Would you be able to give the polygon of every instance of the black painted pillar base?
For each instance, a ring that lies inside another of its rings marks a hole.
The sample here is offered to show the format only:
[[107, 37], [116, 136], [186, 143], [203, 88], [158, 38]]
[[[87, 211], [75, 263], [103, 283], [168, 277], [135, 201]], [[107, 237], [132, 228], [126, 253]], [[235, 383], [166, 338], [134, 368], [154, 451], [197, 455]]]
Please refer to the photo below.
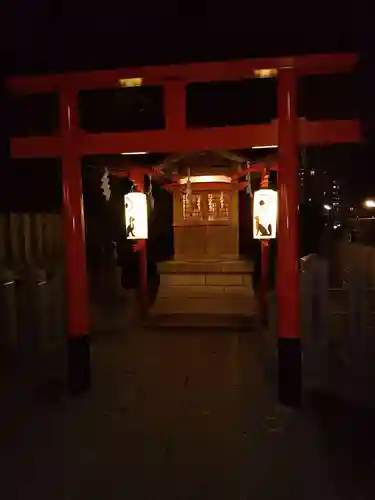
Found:
[[91, 384], [91, 371], [90, 340], [90, 336], [87, 334], [84, 335], [68, 337], [68, 388], [71, 395], [79, 395], [89, 391]]
[[302, 369], [301, 346], [300, 339], [292, 339], [287, 338], [278, 340], [278, 394], [280, 403], [287, 406], [299, 406], [302, 401]]

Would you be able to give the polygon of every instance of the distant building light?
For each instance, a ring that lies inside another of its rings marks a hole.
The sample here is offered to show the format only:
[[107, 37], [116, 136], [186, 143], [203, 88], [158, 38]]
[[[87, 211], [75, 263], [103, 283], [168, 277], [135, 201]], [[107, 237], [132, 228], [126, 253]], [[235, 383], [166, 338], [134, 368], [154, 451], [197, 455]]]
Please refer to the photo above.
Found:
[[327, 204], [326, 203], [323, 207], [325, 210], [330, 211], [332, 208], [333, 207]]
[[369, 199], [367, 200], [365, 200], [364, 205], [367, 208], [375, 208], [375, 200]]
[[314, 169], [310, 171], [310, 175], [313, 176], [315, 175], [315, 170]]
[[261, 145], [259, 146], [253, 146], [252, 149], [274, 149], [279, 147], [276, 145]]

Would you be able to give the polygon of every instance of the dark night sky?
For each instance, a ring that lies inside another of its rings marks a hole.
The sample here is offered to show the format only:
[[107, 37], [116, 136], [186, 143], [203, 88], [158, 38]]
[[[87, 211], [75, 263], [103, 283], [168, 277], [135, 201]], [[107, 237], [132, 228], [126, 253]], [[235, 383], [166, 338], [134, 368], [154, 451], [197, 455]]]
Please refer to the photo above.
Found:
[[[334, 1], [299, 2], [296, 8], [286, 2], [261, 2], [255, 4], [236, 0], [220, 3], [214, 0], [184, 3], [169, 0], [157, 2], [128, 2], [109, 0], [102, 2], [82, 0], [3, 0], [0, 13], [5, 29], [1, 32], [2, 45], [5, 49], [5, 73], [39, 73], [79, 69], [101, 68], [148, 64], [166, 64], [176, 62], [254, 57], [303, 53], [356, 50], [362, 53], [364, 61], [363, 95], [371, 95], [375, 85], [371, 51], [372, 41], [370, 25], [372, 19], [365, 0], [345, 4]], [[375, 176], [372, 172], [372, 140], [368, 140], [366, 157], [363, 162], [367, 186], [370, 191], [375, 183]], [[367, 117], [367, 138], [374, 137], [372, 98], [364, 108], [364, 113]]]
[[123, 65], [178, 62], [184, 60], [219, 59], [287, 53], [352, 49], [365, 45], [367, 12], [363, 0], [337, 8], [334, 1], [299, 2], [297, 7], [285, 8], [289, 2], [263, 2], [253, 3], [236, 0], [222, 3], [212, 0], [204, 2], [191, 1], [186, 3], [169, 0], [157, 2], [128, 2], [109, 0], [102, 2], [83, 0], [3, 0], [6, 30], [3, 34], [8, 53], [9, 71], [46, 71], [97, 66], [102, 67]]

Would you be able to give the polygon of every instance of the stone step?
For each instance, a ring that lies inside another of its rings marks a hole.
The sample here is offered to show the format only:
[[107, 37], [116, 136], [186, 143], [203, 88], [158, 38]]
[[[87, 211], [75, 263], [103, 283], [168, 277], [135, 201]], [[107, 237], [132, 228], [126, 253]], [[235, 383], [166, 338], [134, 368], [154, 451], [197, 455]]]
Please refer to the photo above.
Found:
[[255, 299], [249, 298], [244, 298], [232, 300], [225, 297], [206, 298], [206, 297], [195, 298], [187, 297], [182, 297], [166, 298], [158, 297], [149, 314], [217, 314], [221, 315], [240, 314], [252, 316], [256, 309], [256, 304]]
[[227, 299], [238, 297], [249, 298], [253, 297], [254, 293], [252, 287], [244, 286], [230, 286], [226, 287], [222, 286], [208, 286], [210, 285], [202, 286], [197, 285], [183, 286], [169, 286], [161, 284], [157, 295], [162, 298], [174, 297], [178, 296], [179, 297], [204, 298], [217, 297], [222, 296]]
[[237, 273], [248, 274], [253, 272], [253, 263], [245, 260], [238, 259], [236, 260], [211, 260], [189, 261], [180, 261], [176, 260], [161, 262], [158, 263], [158, 269], [161, 274], [197, 274], [204, 273], [202, 274], [217, 273]]
[[162, 315], [150, 316], [143, 326], [154, 328], [172, 329], [181, 328], [206, 329], [204, 330], [215, 329], [235, 330], [255, 331], [258, 327], [258, 321], [256, 315], [248, 316], [241, 315], [205, 314], [172, 314]]
[[252, 286], [252, 276], [248, 274], [241, 274], [219, 273], [205, 274], [160, 274], [160, 282], [162, 287], [169, 286], [220, 286], [224, 287], [237, 286], [243, 286], [251, 288]]

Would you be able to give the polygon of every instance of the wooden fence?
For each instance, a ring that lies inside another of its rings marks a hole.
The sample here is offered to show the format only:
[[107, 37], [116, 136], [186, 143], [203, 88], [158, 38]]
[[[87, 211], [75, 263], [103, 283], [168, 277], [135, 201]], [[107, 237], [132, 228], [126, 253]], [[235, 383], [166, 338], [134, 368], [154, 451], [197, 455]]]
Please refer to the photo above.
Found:
[[368, 289], [375, 289], [375, 247], [368, 245], [353, 243], [349, 243], [344, 241], [336, 242], [334, 253], [335, 261], [330, 264], [335, 266], [342, 271], [343, 278], [345, 278], [345, 273], [350, 269], [355, 270], [363, 281], [365, 285]]
[[[303, 350], [303, 370], [304, 388], [309, 389], [319, 389], [330, 392], [356, 403], [375, 406], [375, 291], [373, 287], [373, 268], [375, 249], [343, 243], [338, 248], [336, 260], [332, 263], [315, 255], [311, 255], [301, 259], [300, 287], [301, 334]], [[277, 310], [277, 298], [273, 294], [270, 298], [270, 336], [276, 341], [277, 315], [283, 313]], [[329, 285], [330, 264], [337, 266], [340, 270], [341, 278], [340, 285], [334, 288]]]
[[64, 249], [62, 235], [62, 217], [58, 214], [48, 214], [39, 213], [35, 214], [21, 213], [12, 213], [10, 214], [0, 214], [0, 266], [8, 268], [17, 269], [30, 266], [39, 266], [43, 268], [47, 268], [61, 262], [64, 254]]

